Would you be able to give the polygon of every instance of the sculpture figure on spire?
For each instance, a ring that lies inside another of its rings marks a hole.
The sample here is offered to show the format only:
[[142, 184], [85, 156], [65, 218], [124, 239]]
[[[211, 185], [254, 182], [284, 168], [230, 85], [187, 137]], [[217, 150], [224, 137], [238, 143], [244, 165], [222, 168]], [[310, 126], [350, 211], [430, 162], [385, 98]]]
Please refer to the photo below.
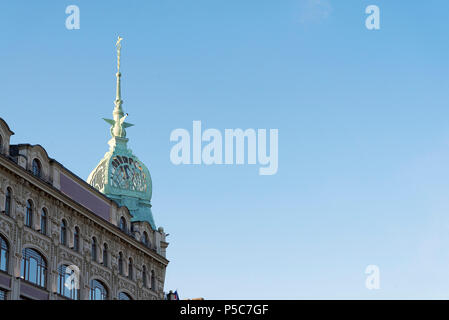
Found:
[[115, 122], [112, 128], [111, 127], [111, 132], [112, 136], [120, 137], [125, 138], [126, 136], [126, 132], [125, 128], [130, 124], [124, 122], [126, 118], [128, 115], [128, 113], [127, 112], [124, 116], [119, 119], [119, 121], [115, 121]]

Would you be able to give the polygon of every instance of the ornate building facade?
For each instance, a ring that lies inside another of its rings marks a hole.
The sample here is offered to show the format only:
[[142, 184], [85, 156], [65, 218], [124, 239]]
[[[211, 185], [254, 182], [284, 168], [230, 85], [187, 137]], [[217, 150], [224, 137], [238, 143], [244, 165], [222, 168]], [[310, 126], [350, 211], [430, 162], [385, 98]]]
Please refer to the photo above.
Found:
[[[162, 227], [156, 228], [151, 209], [152, 181], [148, 170], [127, 147], [126, 128], [132, 126], [125, 121], [120, 92], [120, 73], [118, 60], [116, 100], [112, 120], [105, 119], [111, 126], [110, 149], [91, 174], [86, 182], [49, 156], [42, 146], [25, 144], [11, 145], [10, 138], [14, 134], [4, 120], [0, 117], [0, 300], [37, 299], [41, 300], [70, 299], [97, 300], [164, 299], [165, 274], [168, 263], [166, 256], [166, 235]], [[120, 37], [118, 43], [118, 57], [120, 57]]]

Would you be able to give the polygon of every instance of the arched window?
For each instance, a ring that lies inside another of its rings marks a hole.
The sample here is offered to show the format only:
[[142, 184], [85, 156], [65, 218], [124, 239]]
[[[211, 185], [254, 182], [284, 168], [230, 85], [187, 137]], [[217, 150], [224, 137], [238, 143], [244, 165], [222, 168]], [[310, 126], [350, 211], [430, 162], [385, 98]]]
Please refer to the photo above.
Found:
[[3, 153], [3, 138], [0, 134], [0, 153]]
[[152, 290], [156, 290], [155, 285], [155, 273], [153, 269], [151, 272], [151, 280], [150, 278], [151, 284], [151, 288]]
[[105, 286], [101, 281], [93, 279], [90, 284], [90, 300], [107, 300], [108, 298], [108, 292]]
[[67, 265], [60, 265], [58, 268], [58, 286], [57, 291], [58, 289], [57, 293], [70, 299], [77, 300], [79, 299], [79, 278], [78, 280], [79, 273]]
[[37, 159], [33, 159], [32, 164], [32, 171], [35, 176], [39, 178], [41, 177], [41, 165], [39, 160]]
[[121, 300], [134, 300], [131, 297], [131, 296], [124, 292], [120, 292], [118, 296], [118, 299]]
[[120, 220], [120, 229], [125, 232], [127, 231], [127, 227], [125, 218], [123, 217], [121, 217]]
[[33, 204], [31, 200], [29, 200], [28, 199], [27, 204], [25, 219], [25, 225], [29, 227], [32, 227], [33, 221]]
[[119, 255], [118, 264], [118, 270], [120, 275], [123, 275], [123, 255], [120, 251]]
[[145, 287], [146, 289], [147, 285], [147, 272], [145, 264], [142, 269], [142, 275], [143, 287]]
[[131, 281], [133, 278], [133, 262], [131, 258], [129, 258], [128, 271], [128, 277]]
[[43, 208], [41, 212], [40, 223], [40, 232], [45, 235], [47, 234], [47, 212], [45, 208]]
[[103, 265], [106, 267], [108, 267], [108, 247], [106, 243], [104, 244], [103, 253]]
[[11, 212], [11, 203], [12, 193], [10, 188], [8, 187], [6, 191], [5, 206], [5, 214], [9, 216], [10, 216]]
[[97, 261], [97, 241], [95, 237], [93, 237], [92, 240], [91, 253], [91, 257], [93, 261]]
[[144, 232], [142, 236], [142, 239], [141, 240], [144, 245], [148, 247], [149, 245], [148, 235], [147, 232]]
[[62, 245], [67, 245], [67, 224], [65, 220], [64, 219], [61, 221], [60, 232], [60, 241]]
[[79, 251], [80, 247], [80, 232], [78, 227], [75, 227], [74, 234], [74, 245], [73, 249], [76, 251]]
[[0, 270], [6, 272], [8, 272], [9, 252], [9, 247], [8, 243], [4, 237], [0, 235]]
[[22, 249], [21, 277], [25, 280], [35, 284], [42, 287], [46, 287], [47, 269], [47, 264], [44, 257], [37, 251], [33, 249], [29, 248]]

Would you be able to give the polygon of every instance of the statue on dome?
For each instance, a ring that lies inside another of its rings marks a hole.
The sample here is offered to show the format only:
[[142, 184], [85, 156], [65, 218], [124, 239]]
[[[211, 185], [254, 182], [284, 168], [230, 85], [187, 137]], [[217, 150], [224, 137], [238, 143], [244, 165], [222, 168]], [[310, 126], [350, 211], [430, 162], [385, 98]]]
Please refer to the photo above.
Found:
[[119, 119], [118, 121], [114, 121], [114, 125], [111, 128], [111, 132], [112, 136], [124, 138], [126, 137], [126, 132], [125, 128], [129, 126], [129, 124], [124, 122], [126, 118], [128, 115], [128, 113], [125, 114], [125, 115], [120, 118]]

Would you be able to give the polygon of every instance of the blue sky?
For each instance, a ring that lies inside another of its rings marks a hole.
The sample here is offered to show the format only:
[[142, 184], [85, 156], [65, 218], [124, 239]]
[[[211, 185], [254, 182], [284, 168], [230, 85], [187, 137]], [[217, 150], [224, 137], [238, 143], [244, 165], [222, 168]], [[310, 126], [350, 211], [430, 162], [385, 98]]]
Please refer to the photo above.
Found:
[[[153, 212], [157, 226], [164, 226], [169, 240], [166, 289], [178, 289], [181, 298], [340, 299], [449, 298], [449, 51], [447, 14], [449, 3], [443, 0], [417, 1], [356, 0], [214, 1], [206, 0], [166, 1], [52, 1], [40, 2], [16, 1], [0, 5], [1, 50], [0, 57], [2, 102], [1, 115], [15, 132], [12, 143], [40, 143], [51, 156], [85, 179], [108, 149], [109, 127], [100, 118], [111, 116], [115, 91], [115, 41], [118, 35], [124, 36], [122, 54], [122, 86], [123, 106], [134, 126], [128, 130], [129, 146], [149, 168], [153, 179]], [[204, 128], [279, 129], [279, 171], [273, 176], [258, 176], [258, 166], [174, 166], [170, 161], [170, 132], [178, 127], [191, 131], [193, 120], [201, 120]], [[72, 4], [80, 6], [82, 27], [78, 30], [65, 29], [65, 7]], [[372, 3], [380, 7], [381, 30], [370, 31], [365, 28], [365, 8]], [[365, 289], [365, 268], [372, 263], [380, 267], [380, 290]]]

